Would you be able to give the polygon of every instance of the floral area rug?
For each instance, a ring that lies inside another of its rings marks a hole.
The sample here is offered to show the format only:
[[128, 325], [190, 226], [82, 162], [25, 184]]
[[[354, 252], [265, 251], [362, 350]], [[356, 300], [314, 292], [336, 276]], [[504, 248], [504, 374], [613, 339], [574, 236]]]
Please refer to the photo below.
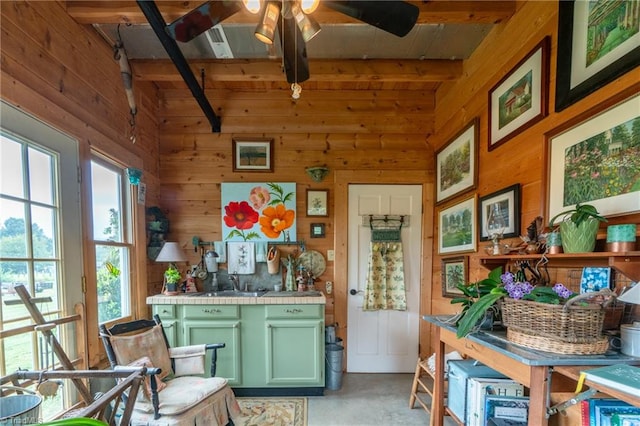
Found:
[[299, 397], [266, 397], [264, 398], [236, 398], [239, 404], [242, 412], [238, 420], [234, 422], [236, 426], [307, 426], [307, 398]]

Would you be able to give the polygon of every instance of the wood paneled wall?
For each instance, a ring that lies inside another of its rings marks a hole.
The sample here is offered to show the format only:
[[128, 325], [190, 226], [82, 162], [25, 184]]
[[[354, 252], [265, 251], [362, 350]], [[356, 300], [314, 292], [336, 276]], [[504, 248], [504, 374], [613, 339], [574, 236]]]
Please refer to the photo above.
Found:
[[[453, 83], [447, 83], [438, 90], [436, 100], [436, 126], [434, 136], [428, 139], [436, 151], [459, 131], [473, 117], [480, 117], [479, 182], [475, 193], [480, 197], [517, 183], [521, 183], [521, 234], [525, 234], [526, 226], [538, 215], [544, 216], [543, 205], [545, 194], [545, 134], [549, 132], [555, 133], [557, 128], [575, 120], [587, 118], [585, 112], [634, 89], [637, 93], [640, 70], [633, 70], [559, 113], [554, 112], [556, 71], [558, 2], [553, 1], [532, 1], [519, 4], [519, 10], [510, 20], [495, 27], [463, 66], [463, 78]], [[551, 36], [550, 86], [549, 115], [544, 119], [492, 151], [488, 152], [488, 91], [547, 35]], [[460, 307], [450, 305], [449, 300], [441, 296], [440, 279], [440, 257], [436, 256], [433, 263], [432, 280], [433, 284], [431, 311], [435, 314], [456, 312]], [[470, 280], [474, 281], [486, 276], [488, 271], [479, 264], [478, 259], [484, 252], [481, 242], [478, 252], [470, 254]], [[612, 219], [609, 223], [624, 222], [640, 223], [640, 215], [631, 215]], [[511, 243], [518, 244], [519, 239], [513, 239]]]
[[[118, 64], [113, 58], [113, 52], [91, 28], [79, 25], [69, 17], [59, 2], [47, 2], [1, 1], [0, 5], [1, 17], [1, 98], [78, 140], [83, 182], [88, 182], [90, 151], [94, 149], [115, 157], [125, 165], [143, 169], [143, 180], [147, 185], [147, 204], [158, 204], [158, 187], [157, 100], [155, 89], [148, 83], [134, 86], [138, 106], [137, 123], [137, 142], [133, 145], [129, 140], [129, 109], [122, 85]], [[84, 296], [68, 295], [77, 302], [96, 300], [95, 266], [87, 262], [93, 250], [88, 238], [92, 234], [88, 217], [91, 208], [88, 185], [82, 184], [82, 211], [87, 292]], [[144, 207], [139, 205], [136, 209], [138, 224], [141, 231], [136, 238], [141, 241], [136, 252], [137, 277], [141, 277], [142, 284], [135, 282], [135, 289], [142, 289], [136, 296], [142, 309], [137, 315], [146, 315], [145, 297], [146, 263]], [[97, 315], [95, 302], [85, 315], [87, 319], [89, 362], [92, 367], [99, 362], [99, 353], [103, 351], [98, 335]]]

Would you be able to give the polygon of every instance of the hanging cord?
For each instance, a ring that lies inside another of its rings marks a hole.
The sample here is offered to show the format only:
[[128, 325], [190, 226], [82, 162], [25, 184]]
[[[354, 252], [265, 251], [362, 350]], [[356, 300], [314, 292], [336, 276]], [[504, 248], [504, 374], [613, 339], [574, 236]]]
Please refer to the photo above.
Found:
[[297, 24], [294, 19], [294, 49], [295, 53], [294, 58], [294, 82], [291, 86], [292, 92], [292, 98], [295, 100], [299, 99], [302, 89], [300, 85], [299, 85], [297, 81], [298, 65], [297, 60], [298, 56], [297, 29]]
[[129, 138], [134, 145], [136, 141], [136, 120], [137, 108], [132, 87], [132, 74], [129, 62], [121, 35], [120, 30], [120, 24], [117, 25], [117, 41], [113, 47], [114, 55], [114, 60], [118, 61], [120, 67], [120, 71], [130, 110], [130, 120], [129, 118], [130, 134]]

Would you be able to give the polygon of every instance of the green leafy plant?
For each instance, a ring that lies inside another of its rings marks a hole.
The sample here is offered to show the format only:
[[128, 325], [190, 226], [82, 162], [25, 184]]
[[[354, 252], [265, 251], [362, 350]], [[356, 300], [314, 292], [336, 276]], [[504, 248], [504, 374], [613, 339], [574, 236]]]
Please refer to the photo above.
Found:
[[558, 305], [577, 295], [558, 282], [553, 287], [539, 286], [533, 286], [527, 279], [523, 271], [519, 271], [515, 274], [509, 272], [502, 274], [502, 266], [491, 270], [488, 277], [475, 283], [458, 285], [457, 288], [463, 292], [464, 296], [452, 299], [451, 303], [460, 303], [463, 307], [461, 314], [457, 321], [457, 337], [464, 337], [476, 328], [487, 312], [492, 310], [496, 313], [499, 309], [496, 303], [504, 297]]
[[170, 284], [175, 284], [179, 282], [181, 278], [181, 275], [179, 271], [173, 266], [169, 266], [169, 267], [165, 272], [165, 278], [167, 283]]
[[601, 222], [607, 222], [607, 219], [600, 215], [596, 208], [594, 206], [587, 204], [583, 204], [577, 203], [575, 208], [559, 213], [550, 220], [549, 227], [553, 229], [556, 226], [555, 221], [560, 218], [564, 221], [569, 220], [578, 226], [589, 218], [593, 218]]

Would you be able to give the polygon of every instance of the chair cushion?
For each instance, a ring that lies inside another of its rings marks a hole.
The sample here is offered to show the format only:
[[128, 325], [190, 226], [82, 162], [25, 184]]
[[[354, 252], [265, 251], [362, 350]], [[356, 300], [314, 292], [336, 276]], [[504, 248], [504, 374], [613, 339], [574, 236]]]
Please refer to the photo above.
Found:
[[[226, 387], [227, 383], [227, 379], [215, 377], [206, 378], [191, 376], [177, 377], [167, 381], [165, 389], [159, 395], [160, 407], [159, 405], [160, 414], [166, 416], [171, 416], [179, 414], [187, 410], [196, 405], [211, 395]], [[149, 402], [137, 402], [134, 409], [148, 413], [153, 413], [153, 405]]]
[[161, 369], [161, 373], [158, 377], [162, 379], [166, 377], [172, 373], [171, 361], [161, 325], [156, 325], [150, 329], [138, 334], [130, 335], [113, 335], [109, 337], [119, 365], [127, 365], [145, 356], [149, 358], [153, 366]]

